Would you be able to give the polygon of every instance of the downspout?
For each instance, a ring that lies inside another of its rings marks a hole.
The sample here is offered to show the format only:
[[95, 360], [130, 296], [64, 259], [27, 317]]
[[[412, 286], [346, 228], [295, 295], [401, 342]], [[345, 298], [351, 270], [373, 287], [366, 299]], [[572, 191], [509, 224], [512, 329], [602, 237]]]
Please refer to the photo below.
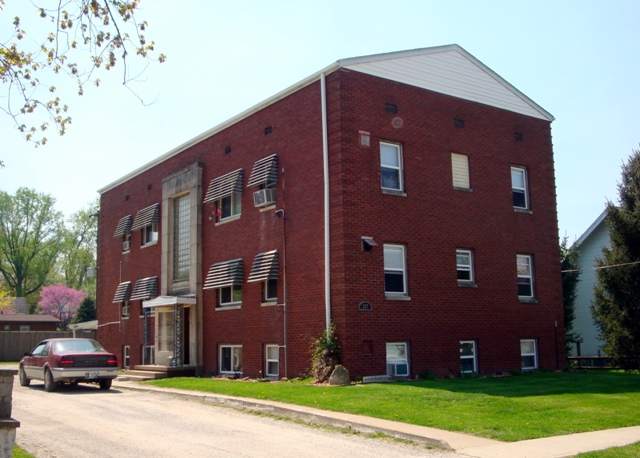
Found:
[[325, 267], [325, 325], [327, 333], [329, 332], [331, 319], [330, 272], [330, 227], [329, 200], [330, 196], [329, 189], [329, 166], [328, 143], [327, 109], [326, 96], [326, 79], [324, 71], [320, 76], [321, 86], [322, 129], [323, 139], [323, 159], [324, 181], [324, 239], [325, 251], [324, 255]]

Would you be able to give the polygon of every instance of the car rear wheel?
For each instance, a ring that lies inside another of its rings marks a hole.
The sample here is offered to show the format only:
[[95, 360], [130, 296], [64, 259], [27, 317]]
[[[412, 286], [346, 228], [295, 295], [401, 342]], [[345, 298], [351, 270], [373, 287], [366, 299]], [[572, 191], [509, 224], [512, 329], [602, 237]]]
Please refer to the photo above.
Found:
[[100, 379], [99, 381], [99, 385], [101, 390], [109, 390], [111, 387], [112, 383], [112, 379]]
[[57, 385], [50, 370], [51, 369], [45, 369], [44, 378], [44, 385], [45, 391], [50, 392], [54, 391], [56, 389]]
[[27, 377], [25, 372], [23, 366], [19, 366], [19, 382], [21, 386], [29, 386], [30, 384], [30, 379]]

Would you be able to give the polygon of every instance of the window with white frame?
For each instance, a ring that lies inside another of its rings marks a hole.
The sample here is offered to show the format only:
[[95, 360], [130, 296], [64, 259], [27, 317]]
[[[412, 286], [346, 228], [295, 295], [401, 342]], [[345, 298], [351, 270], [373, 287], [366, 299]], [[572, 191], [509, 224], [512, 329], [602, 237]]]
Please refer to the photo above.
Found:
[[405, 245], [385, 244], [383, 249], [384, 253], [384, 266], [385, 288], [385, 294], [391, 295], [408, 296], [407, 279], [406, 258]]
[[477, 373], [477, 362], [476, 341], [460, 341], [460, 351], [461, 373]]
[[518, 296], [521, 299], [534, 299], [533, 279], [532, 255], [517, 254]]
[[225, 306], [240, 305], [242, 302], [242, 285], [231, 285], [233, 286], [223, 287], [219, 289], [219, 306], [223, 307]]
[[382, 189], [396, 191], [403, 191], [402, 154], [400, 145], [390, 143], [380, 142], [380, 153], [381, 181]]
[[242, 194], [239, 192], [235, 192], [230, 195], [224, 197], [218, 201], [219, 215], [221, 216], [219, 217], [220, 221], [233, 217], [241, 215], [241, 202]]
[[220, 374], [233, 374], [242, 373], [243, 369], [242, 364], [242, 345], [221, 345], [220, 348], [219, 362]]
[[265, 375], [268, 377], [279, 377], [279, 345], [265, 345]]
[[123, 345], [123, 369], [129, 369], [130, 365], [130, 347], [129, 345], [125, 345], [124, 347]]
[[142, 245], [145, 245], [155, 243], [158, 241], [158, 223], [152, 223], [142, 228]]
[[457, 281], [461, 284], [471, 284], [475, 282], [473, 263], [473, 254], [472, 250], [458, 249], [456, 252], [457, 276]]
[[386, 349], [387, 375], [394, 377], [409, 377], [409, 372], [408, 347], [406, 342], [386, 342]]
[[521, 361], [521, 366], [522, 370], [533, 370], [538, 368], [537, 343], [535, 339], [523, 339], [520, 341]]
[[529, 201], [526, 169], [522, 167], [511, 167], [512, 196], [513, 200], [513, 207], [517, 209], [529, 209]]
[[451, 153], [452, 169], [453, 187], [461, 189], [470, 189], [470, 184], [469, 167], [468, 156], [460, 154], [455, 153]]
[[278, 300], [278, 283], [277, 279], [269, 279], [264, 282], [264, 293], [263, 302], [274, 302]]

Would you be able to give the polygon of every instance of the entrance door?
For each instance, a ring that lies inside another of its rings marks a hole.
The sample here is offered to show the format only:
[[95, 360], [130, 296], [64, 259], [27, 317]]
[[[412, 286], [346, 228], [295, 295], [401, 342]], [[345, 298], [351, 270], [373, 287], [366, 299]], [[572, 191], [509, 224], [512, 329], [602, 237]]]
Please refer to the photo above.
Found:
[[167, 357], [175, 357], [174, 352], [174, 337], [175, 323], [174, 310], [172, 309], [156, 309], [157, 334], [156, 357], [156, 364], [162, 365], [166, 364]]

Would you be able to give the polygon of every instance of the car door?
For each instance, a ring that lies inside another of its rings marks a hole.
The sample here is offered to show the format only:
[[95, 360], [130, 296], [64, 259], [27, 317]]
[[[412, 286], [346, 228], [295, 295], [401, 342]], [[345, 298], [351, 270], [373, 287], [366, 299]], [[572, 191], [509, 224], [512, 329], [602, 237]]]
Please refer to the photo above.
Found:
[[24, 368], [25, 372], [29, 378], [39, 379], [43, 379], [43, 366], [48, 357], [50, 348], [50, 341], [44, 341], [39, 343], [25, 359]]

